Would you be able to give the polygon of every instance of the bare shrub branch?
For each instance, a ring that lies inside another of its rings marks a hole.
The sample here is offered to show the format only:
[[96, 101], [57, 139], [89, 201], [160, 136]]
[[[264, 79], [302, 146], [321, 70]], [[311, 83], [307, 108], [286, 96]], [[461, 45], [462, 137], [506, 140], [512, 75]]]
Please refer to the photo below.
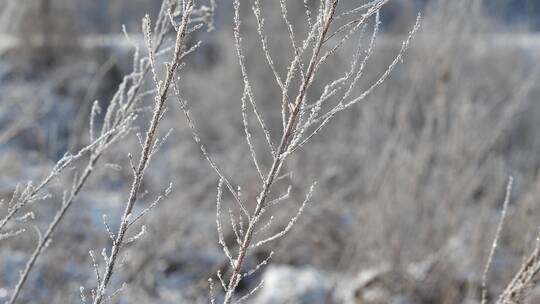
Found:
[[[419, 26], [419, 18], [393, 61], [379, 78], [357, 97], [348, 99], [363, 74], [363, 70], [372, 53], [379, 26], [379, 11], [388, 0], [378, 0], [346, 12], [338, 12], [340, 0], [321, 0], [319, 14], [315, 18], [307, 8], [306, 15], [307, 29], [306, 38], [298, 45], [295, 31], [288, 17], [286, 1], [280, 1], [281, 14], [288, 31], [293, 57], [287, 64], [286, 74], [282, 76], [276, 67], [264, 28], [265, 23], [262, 13], [263, 7], [259, 1], [255, 1], [252, 8], [257, 24], [257, 30], [263, 55], [276, 83], [281, 91], [281, 122], [283, 129], [276, 149], [271, 141], [276, 131], [268, 129], [262, 114], [258, 109], [255, 94], [249, 76], [242, 44], [240, 12], [240, 0], [233, 0], [234, 20], [233, 35], [243, 86], [241, 106], [244, 131], [251, 159], [259, 176], [263, 181], [251, 211], [247, 207], [239, 198], [236, 190], [228, 180], [208, 153], [196, 132], [194, 124], [186, 107], [186, 103], [177, 91], [177, 97], [184, 112], [196, 142], [200, 145], [203, 154], [220, 178], [216, 203], [216, 217], [218, 241], [231, 267], [228, 280], [224, 280], [220, 271], [216, 272], [225, 292], [223, 303], [227, 304], [233, 301], [235, 291], [242, 279], [258, 270], [270, 260], [271, 255], [252, 270], [244, 270], [244, 262], [251, 248], [263, 246], [285, 236], [293, 227], [306, 207], [313, 194], [315, 184], [313, 184], [296, 214], [290, 218], [284, 228], [268, 236], [259, 236], [260, 232], [268, 230], [272, 223], [273, 215], [270, 209], [289, 198], [290, 186], [285, 194], [272, 194], [274, 185], [280, 181], [281, 171], [289, 156], [323, 128], [335, 114], [357, 103], [368, 95], [384, 81], [402, 58]], [[361, 44], [359, 43], [352, 60], [352, 69], [332, 83], [329, 83], [317, 102], [312, 107], [307, 102], [307, 95], [321, 66], [348, 41], [359, 32], [360, 37], [372, 16], [375, 16], [373, 35], [365, 56], [360, 56]], [[221, 211], [223, 203], [223, 184], [225, 184], [247, 218], [247, 229], [242, 229], [243, 225], [237, 225], [233, 212], [229, 210], [232, 227], [238, 248], [233, 250], [232, 244], [227, 244], [221, 217]], [[251, 112], [256, 118], [272, 157], [272, 161], [266, 173], [257, 153], [248, 123], [248, 101], [251, 106]], [[242, 302], [249, 298], [262, 285], [259, 285], [236, 301]], [[330, 99], [336, 103], [329, 108], [321, 105]], [[271, 219], [261, 223], [263, 217], [268, 211]], [[298, 86], [293, 88], [295, 78], [299, 79]], [[335, 24], [342, 19], [346, 19], [345, 24]], [[309, 130], [309, 135], [303, 135]], [[294, 91], [295, 97], [291, 98]]]

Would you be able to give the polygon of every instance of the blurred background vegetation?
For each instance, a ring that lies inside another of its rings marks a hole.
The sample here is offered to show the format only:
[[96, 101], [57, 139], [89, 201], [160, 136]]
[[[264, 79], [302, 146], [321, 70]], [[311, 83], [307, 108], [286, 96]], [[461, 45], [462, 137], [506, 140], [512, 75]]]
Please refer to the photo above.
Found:
[[[367, 66], [364, 88], [385, 69], [419, 12], [423, 15], [422, 27], [404, 61], [381, 88], [359, 105], [333, 122], [300, 157], [293, 158], [286, 169], [296, 173], [290, 177], [293, 198], [275, 218], [279, 229], [301, 200], [312, 179], [319, 182], [314, 202], [290, 235], [275, 246], [255, 252], [249, 263], [256, 266], [271, 249], [277, 251], [272, 265], [262, 275], [269, 284], [254, 303], [479, 303], [480, 278], [499, 216], [507, 178], [512, 174], [516, 179], [509, 216], [489, 278], [489, 297], [493, 300], [515, 273], [536, 240], [540, 218], [540, 113], [539, 96], [540, 0], [391, 0], [382, 12], [383, 30], [372, 62]], [[104, 109], [124, 75], [130, 72], [133, 50], [121, 33], [124, 24], [134, 41], [140, 43], [141, 18], [147, 13], [154, 18], [161, 3], [153, 0], [0, 0], [0, 194], [7, 200], [17, 184], [39, 179], [66, 152], [88, 143], [88, 114], [95, 99]], [[130, 257], [118, 275], [129, 284], [126, 291], [119, 296], [118, 303], [207, 303], [207, 279], [227, 266], [220, 253], [215, 230], [215, 175], [202, 158], [177, 106], [172, 104], [163, 128], [175, 130], [149, 170], [144, 187], [151, 196], [160, 193], [172, 179], [175, 191], [146, 219], [150, 234], [130, 249]], [[131, 176], [126, 154], [138, 145], [136, 136], [129, 136], [106, 156], [84, 192], [31, 277], [21, 303], [79, 303], [79, 285], [92, 286], [94, 278], [87, 251], [100, 251], [108, 242], [101, 215], [118, 218]], [[255, 174], [239, 168], [249, 152], [245, 150], [240, 111], [241, 84], [231, 36], [231, 0], [217, 0], [216, 31], [197, 35], [204, 43], [185, 68], [184, 89], [203, 140], [225, 171], [245, 186], [245, 195], [256, 195]], [[249, 9], [245, 9], [246, 58], [263, 114], [271, 127], [279, 128], [279, 113], [272, 112], [280, 90], [269, 81], [274, 76], [266, 70], [258, 43], [254, 19]], [[15, 240], [0, 241], [0, 301], [7, 295], [34, 246], [35, 236], [28, 232]], [[290, 57], [278, 7], [262, 0], [275, 62]], [[63, 187], [71, 181], [71, 173], [61, 177], [49, 190], [54, 196], [31, 207], [37, 215], [28, 225], [46, 226], [59, 208]], [[329, 62], [313, 85], [318, 91], [331, 72], [342, 71], [353, 48], [349, 46]], [[289, 1], [292, 20], [304, 20], [302, 2]], [[273, 298], [284, 293], [282, 282], [296, 289], [289, 298]], [[246, 280], [243, 292], [257, 284], [258, 277]], [[538, 303], [540, 289], [532, 290], [530, 304]], [[383, 297], [379, 302], [365, 300], [374, 293]]]

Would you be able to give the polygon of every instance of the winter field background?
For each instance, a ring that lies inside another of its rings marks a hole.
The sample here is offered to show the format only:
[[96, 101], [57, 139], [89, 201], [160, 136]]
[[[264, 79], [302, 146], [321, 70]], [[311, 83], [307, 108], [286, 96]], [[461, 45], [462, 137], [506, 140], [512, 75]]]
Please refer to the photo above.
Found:
[[[322, 64], [303, 98], [314, 103], [332, 81], [350, 68], [358, 43], [362, 43], [360, 55], [370, 54], [361, 78], [351, 94], [355, 96], [369, 89], [393, 62], [420, 15], [419, 28], [388, 77], [360, 102], [335, 115], [306, 145], [289, 155], [269, 196], [278, 202], [259, 224], [266, 236], [287, 231], [283, 236], [250, 249], [239, 272], [258, 269], [234, 285], [233, 300], [251, 303], [482, 303], [482, 292], [488, 303], [540, 303], [540, 288], [534, 285], [540, 267], [538, 242], [540, 217], [540, 33], [540, 0], [391, 0], [366, 22], [362, 37], [343, 45]], [[234, 270], [220, 243], [224, 241], [235, 255], [248, 221], [234, 202], [235, 194], [245, 200], [247, 209], [254, 210], [264, 179], [276, 158], [267, 151], [265, 130], [256, 127], [262, 116], [274, 143], [279, 143], [283, 115], [294, 112], [281, 105], [283, 90], [274, 78], [284, 77], [293, 54], [281, 4], [286, 3], [288, 19], [300, 46], [306, 35], [306, 6], [315, 25], [320, 1], [260, 1], [268, 50], [275, 65], [276, 76], [261, 45], [254, 0], [239, 0], [244, 64], [259, 108], [253, 113], [249, 103], [234, 41], [234, 0], [217, 0], [215, 10], [209, 1], [200, 0], [193, 15], [203, 27], [187, 34], [185, 51], [200, 42], [200, 46], [185, 57], [178, 81], [184, 104], [177, 101], [171, 84], [156, 139], [160, 144], [145, 171], [132, 212], [145, 215], [128, 232], [123, 246], [107, 290], [110, 303], [211, 303], [228, 303], [216, 272], [227, 278]], [[139, 56], [148, 56], [141, 20], [146, 14], [155, 25], [162, 1], [138, 0], [1, 0], [0, 11], [0, 198], [0, 302], [9, 301], [37, 244], [73, 192], [96, 150], [82, 153], [36, 192], [28, 196], [51, 172], [68, 151], [74, 154], [100, 136], [97, 130], [107, 130], [108, 109], [124, 79], [133, 71], [134, 44], [139, 46]], [[154, 80], [148, 72], [137, 96], [136, 116], [101, 155], [32, 267], [16, 303], [82, 303], [81, 292], [91, 304], [99, 276], [120, 226], [134, 176], [128, 155], [137, 163], [155, 103]], [[232, 196], [203, 154], [184, 115], [187, 108], [201, 142], [237, 192]], [[336, 14], [353, 10], [356, 6], [384, 1], [339, 0]], [[216, 229], [216, 196], [223, 191], [220, 216], [223, 227]], [[165, 59], [158, 58], [157, 77], [164, 81], [166, 75]], [[179, 14], [163, 19], [181, 27], [182, 9]], [[166, 34], [164, 47], [174, 45], [174, 33]], [[294, 89], [302, 83], [300, 72], [290, 83]], [[259, 157], [261, 169], [249, 161], [255, 151]], [[27, 202], [3, 223], [20, 200]], [[214, 297], [209, 297], [209, 277], [213, 281]], [[377, 41], [369, 43], [376, 26]], [[247, 136], [245, 123], [253, 129]]]

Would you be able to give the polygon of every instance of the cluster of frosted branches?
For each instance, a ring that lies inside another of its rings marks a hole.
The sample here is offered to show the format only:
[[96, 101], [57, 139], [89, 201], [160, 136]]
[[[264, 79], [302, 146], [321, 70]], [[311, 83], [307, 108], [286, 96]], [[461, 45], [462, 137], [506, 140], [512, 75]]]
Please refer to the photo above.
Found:
[[[139, 136], [141, 152], [137, 164], [130, 154], [129, 157], [133, 178], [123, 214], [119, 221], [119, 229], [113, 233], [104, 215], [105, 226], [112, 243], [110, 251], [103, 249], [101, 254], [103, 259], [103, 269], [99, 270], [99, 264], [92, 252], [90, 254], [97, 279], [97, 287], [91, 290], [92, 302], [98, 304], [109, 300], [116, 295], [121, 288], [109, 293], [108, 289], [110, 282], [120, 258], [122, 249], [128, 244], [138, 239], [145, 231], [145, 225], [135, 235], [128, 237], [129, 228], [133, 226], [137, 221], [166, 197], [171, 192], [172, 184], [165, 190], [164, 194], [157, 197], [152, 204], [137, 215], [133, 215], [133, 209], [140, 196], [140, 189], [144, 174], [154, 154], [158, 151], [169, 135], [170, 131], [161, 137], [158, 134], [158, 127], [166, 112], [166, 103], [170, 87], [175, 85], [177, 73], [182, 67], [185, 57], [197, 49], [200, 44], [198, 43], [191, 47], [187, 47], [188, 36], [198, 29], [202, 28], [207, 21], [208, 9], [195, 9], [193, 0], [183, 0], [177, 2], [166, 2], [168, 18], [158, 20], [157, 24], [169, 24], [175, 32], [175, 38], [170, 61], [165, 63], [166, 70], [164, 79], [160, 79], [157, 70], [158, 63], [156, 59], [154, 35], [151, 30], [151, 21], [147, 15], [143, 20], [143, 31], [149, 55], [148, 62], [155, 88], [153, 92], [154, 96], [154, 104], [151, 120], [143, 138]], [[85, 289], [81, 287], [81, 300], [86, 303]]]
[[[230, 273], [216, 272], [224, 293], [223, 303], [231, 303], [239, 283], [269, 261], [273, 253], [253, 270], [244, 269], [244, 262], [249, 251], [281, 238], [290, 231], [303, 212], [313, 193], [315, 183], [311, 186], [303, 203], [281, 231], [266, 237], [273, 220], [272, 214], [277, 205], [289, 199], [290, 189], [285, 193], [279, 193], [275, 185], [282, 182], [281, 173], [284, 163], [291, 154], [303, 146], [327, 124], [338, 113], [361, 101], [383, 83], [401, 59], [419, 25], [419, 18], [394, 59], [380, 76], [363, 91], [358, 93], [358, 84], [363, 75], [367, 63], [373, 53], [380, 23], [379, 18], [381, 9], [389, 0], [376, 0], [352, 9], [342, 10], [342, 0], [321, 0], [315, 14], [306, 3], [306, 31], [303, 35], [303, 40], [298, 40], [299, 34], [289, 19], [286, 0], [279, 0], [280, 13], [289, 35], [292, 55], [286, 71], [280, 72], [273, 59], [266, 31], [260, 0], [254, 0], [252, 9], [257, 21], [257, 30], [263, 54], [281, 92], [281, 133], [269, 129], [257, 105], [255, 93], [252, 87], [243, 49], [240, 25], [240, 0], [234, 0], [234, 40], [243, 83], [241, 106], [245, 136], [254, 169], [260, 178], [260, 191], [252, 204], [244, 199], [240, 190], [225, 175], [202, 144], [202, 152], [219, 177], [216, 218], [220, 246], [228, 260]], [[325, 86], [323, 92], [313, 100], [308, 100], [308, 93], [321, 67], [345, 45], [352, 41], [355, 46], [349, 69]], [[238, 211], [229, 210], [231, 226], [235, 236], [235, 244], [228, 244], [225, 240], [221, 213], [224, 188], [231, 193]], [[251, 114], [264, 135], [266, 151], [272, 161], [269, 165], [262, 163], [252, 137]], [[177, 96], [184, 111], [196, 142], [200, 142], [185, 102], [177, 91]], [[363, 33], [373, 19], [372, 33], [367, 45], [363, 47]], [[237, 301], [244, 301], [261, 287], [262, 283]], [[210, 279], [211, 301], [216, 302], [213, 280]], [[273, 138], [280, 138], [276, 146]]]
[[[10, 236], [14, 236], [13, 231], [3, 231], [11, 223], [13, 219], [22, 219], [33, 218], [32, 212], [28, 212], [21, 216], [20, 213], [23, 208], [29, 204], [44, 200], [50, 198], [50, 194], [45, 191], [48, 185], [66, 169], [71, 167], [75, 161], [88, 154], [94, 154], [96, 148], [100, 147], [106, 138], [110, 136], [109, 143], [112, 144], [130, 129], [128, 127], [132, 120], [132, 116], [130, 119], [126, 119], [113, 128], [102, 134], [99, 138], [95, 139], [85, 147], [79, 150], [76, 154], [66, 153], [53, 167], [46, 177], [44, 177], [36, 186], [30, 181], [26, 183], [26, 186], [22, 187], [19, 184], [15, 189], [9, 201], [6, 205], [6, 215], [0, 219], [0, 240]], [[5, 204], [0, 202], [0, 206]], [[20, 229], [16, 231], [24, 231]]]
[[[137, 173], [133, 190], [126, 211], [131, 212], [143, 174], [151, 155], [157, 151], [165, 139], [156, 140], [156, 128], [163, 115], [163, 105], [167, 95], [168, 88], [183, 57], [195, 49], [185, 50], [183, 46], [187, 32], [202, 26], [203, 21], [211, 24], [214, 6], [210, 8], [204, 7], [194, 10], [190, 0], [179, 4], [171, 0], [164, 0], [154, 26], [150, 27], [149, 18], [145, 18], [144, 28], [148, 43], [148, 55], [141, 56], [138, 46], [134, 44], [133, 72], [124, 76], [122, 81], [104, 113], [103, 122], [96, 121], [102, 111], [97, 100], [92, 106], [90, 116], [89, 135], [90, 143], [75, 153], [67, 153], [56, 164], [47, 176], [35, 186], [31, 181], [24, 187], [17, 187], [7, 205], [6, 215], [0, 219], [0, 239], [21, 234], [25, 229], [14, 229], [3, 231], [14, 219], [23, 220], [33, 217], [32, 212], [19, 215], [26, 205], [51, 197], [46, 187], [66, 169], [75, 169], [70, 188], [64, 191], [61, 206], [44, 232], [34, 226], [38, 236], [38, 242], [30, 258], [27, 262], [13, 291], [8, 303], [15, 303], [30, 273], [38, 258], [51, 242], [54, 232], [78, 196], [90, 176], [94, 172], [99, 160], [109, 148], [127, 135], [135, 128], [133, 124], [139, 113], [149, 110], [140, 103], [146, 96], [157, 95], [150, 132], [147, 136], [139, 167], [133, 171]], [[168, 74], [165, 82], [157, 81], [157, 74], [154, 68], [157, 59], [172, 52], [174, 56], [172, 63], [167, 65]], [[107, 273], [99, 283], [101, 287], [94, 295], [98, 304], [104, 295], [105, 289], [112, 274], [117, 252], [107, 262]], [[180, 33], [174, 46], [164, 47], [167, 36], [173, 29]], [[142, 90], [150, 71], [155, 81], [155, 88], [148, 91]], [[87, 159], [86, 164], [81, 168], [75, 168], [75, 162], [83, 157]], [[189, 12], [187, 16], [183, 13], [180, 25], [176, 25], [175, 20], [177, 12]], [[118, 241], [122, 244], [127, 228], [123, 225]], [[164, 199], [162, 195], [153, 202], [152, 207]], [[147, 210], [129, 223], [133, 223], [149, 210]], [[131, 41], [125, 29], [126, 39]], [[197, 19], [191, 19], [192, 12]], [[121, 223], [130, 219], [125, 217]], [[115, 251], [121, 249], [117, 245]], [[167, 189], [165, 195], [171, 190]]]

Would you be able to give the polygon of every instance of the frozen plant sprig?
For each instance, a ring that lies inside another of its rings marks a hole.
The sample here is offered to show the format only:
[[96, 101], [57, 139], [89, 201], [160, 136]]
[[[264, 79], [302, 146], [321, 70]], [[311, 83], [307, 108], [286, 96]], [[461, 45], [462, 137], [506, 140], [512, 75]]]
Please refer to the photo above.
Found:
[[[251, 83], [244, 53], [241, 31], [240, 0], [233, 0], [234, 16], [233, 36], [243, 89], [240, 101], [243, 125], [247, 145], [253, 165], [261, 180], [260, 190], [253, 205], [241, 199], [232, 181], [227, 177], [209, 154], [196, 132], [193, 121], [179, 90], [175, 88], [176, 94], [193, 134], [194, 140], [198, 143], [203, 154], [220, 179], [217, 189], [216, 210], [216, 221], [219, 244], [230, 265], [230, 273], [224, 274], [218, 271], [217, 275], [225, 293], [223, 303], [227, 304], [233, 301], [234, 294], [241, 280], [259, 269], [268, 262], [271, 256], [252, 270], [244, 270], [244, 262], [250, 250], [266, 245], [285, 236], [299, 219], [313, 195], [315, 184], [311, 186], [304, 201], [282, 230], [269, 236], [262, 236], [262, 231], [268, 231], [273, 222], [273, 209], [289, 198], [290, 186], [285, 194], [273, 194], [274, 185], [279, 182], [283, 166], [290, 155], [304, 145], [340, 112], [363, 100], [372, 92], [383, 83], [401, 60], [419, 26], [419, 17], [395, 58], [381, 75], [364, 91], [354, 97], [357, 85], [362, 77], [367, 62], [372, 55], [380, 23], [379, 12], [389, 0], [375, 0], [345, 12], [339, 12], [340, 0], [320, 0], [318, 14], [312, 14], [305, 1], [307, 30], [302, 41], [296, 41], [299, 36], [289, 19], [286, 0], [281, 0], [279, 6], [282, 18], [287, 28], [292, 51], [292, 58], [288, 64], [285, 74], [281, 76], [271, 52], [271, 46], [265, 30], [265, 22], [260, 1], [253, 1], [252, 11], [257, 21], [257, 28], [261, 49], [274, 80], [281, 91], [281, 119], [282, 131], [279, 135], [269, 128], [257, 104], [255, 93]], [[375, 19], [372, 36], [366, 50], [362, 52], [362, 44], [358, 43], [352, 59], [351, 69], [335, 80], [327, 84], [324, 91], [315, 102], [310, 103], [307, 97], [319, 69], [348, 42], [358, 36], [359, 43], [366, 26], [373, 16]], [[236, 249], [225, 241], [222, 219], [223, 192], [226, 188], [234, 198], [241, 213], [237, 221], [233, 211], [229, 211], [231, 224], [235, 237]], [[264, 134], [265, 150], [272, 159], [271, 164], [264, 164], [254, 143], [253, 129], [250, 125], [250, 116], [254, 116], [257, 127]], [[260, 284], [237, 301], [244, 302], [263, 285]], [[281, 138], [276, 146], [272, 140], [277, 137]], [[263, 223], [264, 215], [269, 215], [270, 219]]]
[[[90, 115], [90, 139], [97, 137], [91, 143], [74, 155], [67, 153], [55, 166], [51, 172], [38, 186], [34, 187], [29, 183], [25, 190], [16, 191], [6, 218], [0, 220], [0, 230], [26, 204], [35, 200], [37, 195], [45, 189], [47, 185], [65, 169], [70, 167], [77, 159], [89, 154], [88, 160], [81, 174], [75, 174], [71, 189], [64, 192], [61, 207], [57, 212], [55, 216], [43, 234], [37, 227], [39, 238], [37, 244], [31, 256], [27, 262], [13, 291], [8, 302], [10, 304], [15, 303], [28, 277], [39, 257], [50, 243], [54, 232], [69, 210], [82, 190], [90, 176], [95, 170], [101, 157], [114, 144], [122, 139], [133, 130], [133, 123], [141, 109], [139, 104], [143, 96], [149, 93], [140, 90], [145, 83], [146, 76], [150, 70], [150, 60], [148, 56], [140, 58], [138, 48], [136, 46], [133, 61], [133, 69], [132, 73], [125, 75], [104, 114], [104, 120], [98, 133], [94, 131], [97, 114], [101, 110], [96, 102], [93, 106]], [[171, 31], [171, 26], [168, 22], [167, 11], [171, 1], [163, 1], [153, 30], [154, 42], [152, 46], [156, 57], [164, 55], [162, 48], [166, 35]], [[93, 290], [94, 298], [98, 295]], [[124, 31], [128, 38], [127, 31]]]
[[[160, 80], [156, 69], [155, 55], [151, 51], [153, 47], [153, 39], [150, 30], [150, 20], [147, 15], [143, 21], [143, 31], [145, 35], [146, 45], [150, 52], [149, 59], [149, 65], [153, 76], [156, 92], [153, 111], [151, 120], [143, 138], [141, 136], [141, 153], [137, 164], [130, 158], [133, 173], [133, 177], [128, 198], [114, 239], [109, 253], [103, 251], [103, 256], [105, 263], [101, 277], [98, 281], [98, 286], [95, 290], [94, 304], [102, 303], [106, 297], [108, 287], [123, 246], [139, 238], [145, 231], [145, 225], [134, 237], [127, 238], [128, 229], [139, 217], [132, 221], [132, 213], [134, 205], [139, 198], [139, 191], [146, 170], [152, 157], [159, 149], [169, 133], [161, 139], [158, 138], [158, 127], [166, 110], [166, 103], [170, 86], [174, 84], [177, 71], [181, 66], [184, 58], [191, 53], [199, 44], [192, 48], [186, 48], [187, 37], [191, 31], [191, 17], [194, 10], [193, 0], [184, 0], [179, 3], [182, 11], [180, 24], [176, 25], [171, 17], [167, 19], [172, 25], [176, 33], [176, 37], [171, 62], [165, 63], [166, 68], [165, 79]], [[158, 203], [164, 197], [158, 197], [150, 209]], [[170, 192], [171, 186], [166, 191], [166, 195]], [[149, 209], [147, 209], [140, 214], [144, 215]]]
[[482, 274], [482, 285], [481, 304], [487, 303], [487, 277], [497, 248], [507, 214], [510, 201], [512, 186], [513, 188], [513, 177], [509, 177], [506, 189], [506, 192], [500, 217], [490, 251], [488, 257], [484, 270]]

